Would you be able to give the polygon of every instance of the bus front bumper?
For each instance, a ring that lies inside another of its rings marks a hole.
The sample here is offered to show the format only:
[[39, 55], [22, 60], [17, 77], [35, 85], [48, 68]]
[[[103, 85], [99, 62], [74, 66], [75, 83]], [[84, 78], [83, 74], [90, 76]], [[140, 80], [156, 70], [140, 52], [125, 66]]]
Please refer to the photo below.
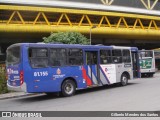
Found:
[[154, 74], [155, 73], [155, 69], [141, 69], [141, 73], [153, 73]]

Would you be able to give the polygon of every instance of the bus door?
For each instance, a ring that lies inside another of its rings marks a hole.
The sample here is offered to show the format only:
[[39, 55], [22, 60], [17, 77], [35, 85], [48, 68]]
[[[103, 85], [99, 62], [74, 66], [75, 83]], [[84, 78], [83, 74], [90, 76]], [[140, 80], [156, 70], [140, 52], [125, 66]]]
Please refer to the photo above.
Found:
[[138, 52], [136, 51], [132, 51], [132, 62], [133, 72], [133, 76], [134, 78], [138, 78], [139, 76], [139, 62], [138, 58], [139, 60], [138, 56]]
[[89, 81], [90, 80], [91, 81], [87, 83], [87, 86], [98, 85], [99, 84], [98, 80], [99, 82], [99, 78], [98, 63], [98, 51], [85, 51], [85, 62], [86, 66], [85, 64], [86, 73]]

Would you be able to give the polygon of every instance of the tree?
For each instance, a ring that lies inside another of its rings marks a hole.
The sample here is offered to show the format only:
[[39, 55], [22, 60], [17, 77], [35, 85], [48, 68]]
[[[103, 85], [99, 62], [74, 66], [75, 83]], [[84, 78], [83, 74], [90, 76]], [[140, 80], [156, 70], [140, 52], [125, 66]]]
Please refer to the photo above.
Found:
[[44, 41], [42, 42], [47, 43], [56, 43], [71, 44], [89, 44], [89, 41], [85, 36], [78, 32], [60, 32], [56, 33], [51, 33], [50, 36], [46, 37], [43, 38]]
[[6, 72], [5, 67], [4, 65], [0, 64], [0, 94], [3, 94], [9, 92], [7, 88]]

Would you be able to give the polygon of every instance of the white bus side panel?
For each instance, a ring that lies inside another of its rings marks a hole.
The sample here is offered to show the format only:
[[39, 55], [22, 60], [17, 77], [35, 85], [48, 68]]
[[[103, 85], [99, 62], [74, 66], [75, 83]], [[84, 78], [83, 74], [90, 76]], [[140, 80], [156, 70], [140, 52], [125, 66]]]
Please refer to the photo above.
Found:
[[[108, 79], [110, 84], [116, 83], [116, 74], [117, 76], [116, 71], [116, 65], [114, 64], [110, 64], [106, 65], [100, 65], [102, 69], [105, 76], [105, 78], [107, 78]], [[100, 78], [102, 81], [103, 82], [104, 77], [102, 76], [104, 75], [100, 74]]]
[[[107, 84], [107, 82], [104, 82], [107, 80], [103, 80], [107, 78], [108, 79], [110, 84], [112, 84], [116, 83], [121, 82], [121, 75], [125, 72], [127, 72], [129, 75], [131, 80], [132, 78], [133, 80], [133, 76], [132, 65], [131, 63], [127, 64], [121, 63], [123, 64], [112, 64], [104, 65], [100, 65], [102, 69], [104, 74], [103, 75], [100, 71], [100, 78], [103, 84]], [[128, 66], [129, 65], [131, 66]]]
[[124, 70], [123, 63], [121, 64], [115, 64], [116, 68], [116, 72], [117, 76], [116, 77], [116, 81], [119, 82], [121, 81], [121, 76]]
[[121, 64], [116, 64], [116, 70], [117, 76], [116, 74], [117, 78], [116, 76], [117, 81], [116, 79], [117, 82], [121, 82], [121, 75], [125, 72], [127, 72], [129, 75], [131, 80], [132, 78], [133, 80], [133, 75], [132, 64], [130, 63], [123, 63]]

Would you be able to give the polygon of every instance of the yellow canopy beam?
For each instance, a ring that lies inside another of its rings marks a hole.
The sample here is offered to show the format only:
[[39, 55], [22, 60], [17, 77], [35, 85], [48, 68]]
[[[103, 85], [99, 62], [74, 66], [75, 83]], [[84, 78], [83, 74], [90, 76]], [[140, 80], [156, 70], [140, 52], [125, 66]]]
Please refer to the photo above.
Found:
[[[60, 26], [52, 26], [48, 27], [48, 25], [39, 26], [35, 25], [37, 26], [28, 25], [22, 26], [24, 25], [18, 25], [18, 28], [17, 25], [0, 25], [0, 32], [14, 32], [12, 31], [17, 32], [42, 32], [44, 33], [49, 32], [53, 31], [51, 32], [66, 31], [76, 31], [87, 34], [89, 33], [90, 27], [86, 26], [87, 27], [80, 27], [70, 26], [66, 27]], [[93, 34], [111, 34], [116, 35], [116, 34], [120, 35], [118, 34], [127, 35], [132, 35], [132, 36], [136, 35], [140, 35], [144, 36], [145, 34], [145, 38], [147, 36], [159, 36], [160, 38], [160, 32], [156, 30], [148, 31], [149, 30], [135, 29], [119, 28], [119, 29], [107, 27], [102, 27], [98, 28], [98, 27], [93, 30], [92, 31]], [[7, 30], [6, 28], [7, 26]]]

